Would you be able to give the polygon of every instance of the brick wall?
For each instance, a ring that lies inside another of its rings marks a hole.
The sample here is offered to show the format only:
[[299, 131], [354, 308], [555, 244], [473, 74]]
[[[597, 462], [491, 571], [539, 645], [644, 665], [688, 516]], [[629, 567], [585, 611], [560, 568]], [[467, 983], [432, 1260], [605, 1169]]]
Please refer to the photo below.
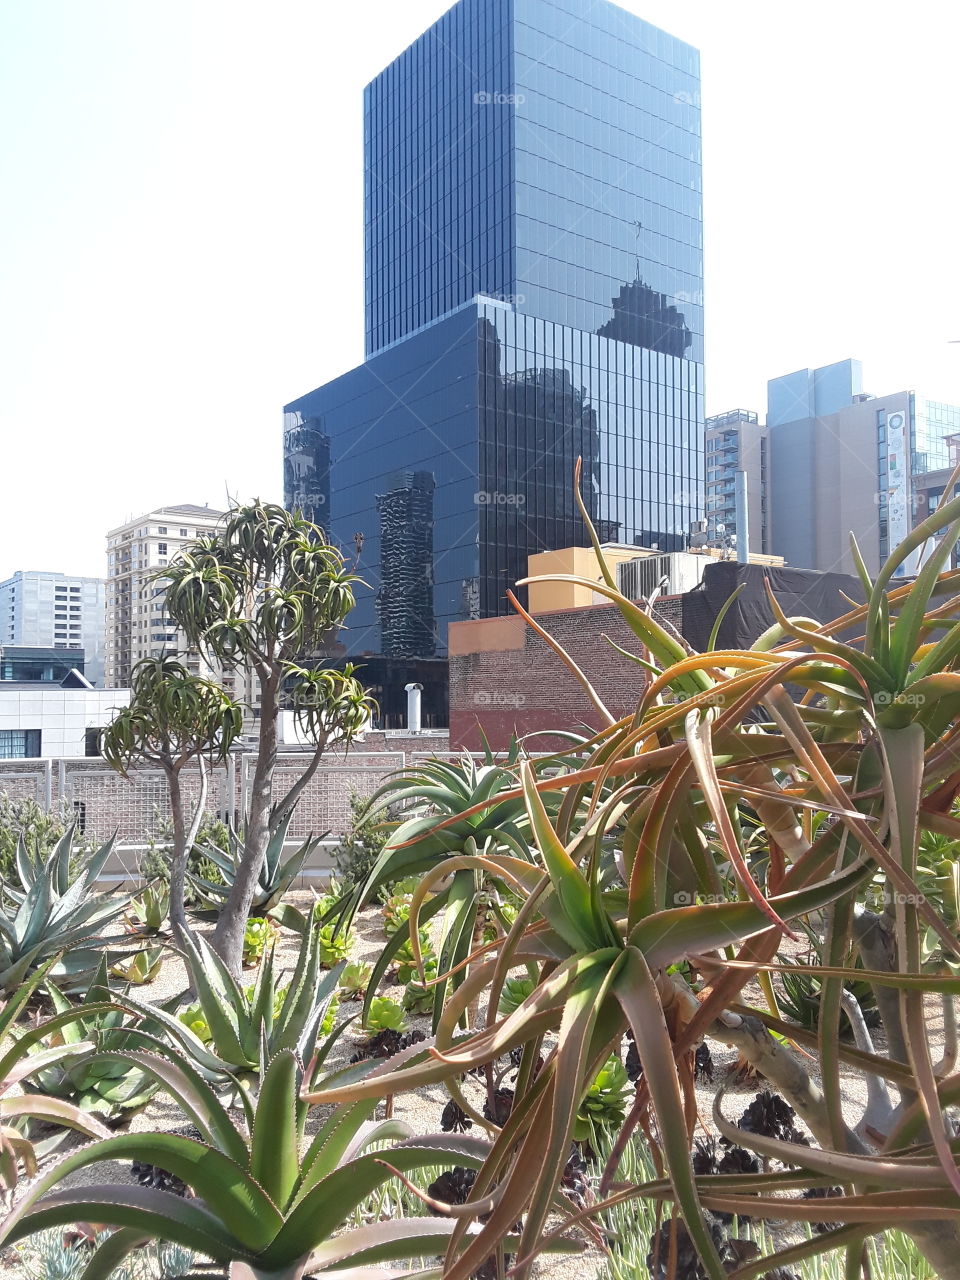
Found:
[[[512, 733], [525, 734], [543, 730], [584, 732], [600, 728], [603, 722], [580, 683], [543, 639], [518, 616], [450, 624], [450, 748], [480, 750], [482, 729], [494, 749], [506, 749]], [[630, 653], [638, 653], [641, 644], [612, 603], [537, 615], [537, 622], [567, 651], [592, 683], [602, 701], [617, 719], [634, 712], [646, 680], [643, 670], [608, 643], [604, 635]], [[680, 629], [681, 597], [668, 597], [658, 603], [659, 616]], [[547, 733], [530, 741], [531, 750], [555, 750], [564, 744], [556, 733]]]

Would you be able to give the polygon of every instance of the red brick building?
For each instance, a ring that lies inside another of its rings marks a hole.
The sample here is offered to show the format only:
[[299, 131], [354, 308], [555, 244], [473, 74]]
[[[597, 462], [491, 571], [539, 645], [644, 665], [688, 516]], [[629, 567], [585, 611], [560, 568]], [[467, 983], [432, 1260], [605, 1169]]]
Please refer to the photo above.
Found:
[[[520, 735], [545, 730], [584, 732], [600, 728], [603, 722], [582, 686], [557, 655], [520, 616], [451, 623], [449, 631], [450, 681], [450, 749], [482, 749], [481, 728], [494, 749], [506, 749], [515, 730]], [[638, 653], [641, 644], [612, 603], [537, 614], [537, 622], [566, 650], [586, 675], [609, 710], [618, 718], [633, 713], [647, 678], [642, 668], [619, 653], [603, 636], [629, 652]], [[657, 614], [679, 627], [681, 596], [660, 598]], [[564, 744], [556, 734], [547, 733], [529, 743], [532, 750], [555, 750]]]

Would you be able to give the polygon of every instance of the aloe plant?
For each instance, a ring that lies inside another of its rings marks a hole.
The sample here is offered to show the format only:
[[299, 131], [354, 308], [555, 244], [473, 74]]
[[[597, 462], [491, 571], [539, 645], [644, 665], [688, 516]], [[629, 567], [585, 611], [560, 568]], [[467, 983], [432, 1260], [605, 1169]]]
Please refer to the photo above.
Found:
[[[391, 1071], [390, 1092], [441, 1081], [468, 1115], [480, 1120], [460, 1091], [459, 1076], [511, 1050], [521, 1056], [515, 1100], [475, 1185], [495, 1202], [477, 1240], [454, 1234], [446, 1258], [445, 1280], [465, 1280], [525, 1207], [517, 1276], [527, 1278], [585, 1094], [629, 1026], [635, 1041], [643, 1085], [599, 1184], [604, 1198], [615, 1179], [619, 1152], [647, 1111], [659, 1135], [666, 1174], [628, 1192], [675, 1202], [705, 1276], [720, 1280], [726, 1270], [703, 1210], [836, 1224], [837, 1230], [749, 1264], [751, 1276], [843, 1244], [852, 1275], [863, 1236], [896, 1217], [943, 1277], [960, 1277], [959, 1180], [948, 1108], [960, 1101], [954, 997], [960, 993], [960, 941], [916, 883], [919, 831], [960, 837], [960, 822], [950, 811], [960, 783], [960, 622], [956, 621], [960, 572], [947, 566], [960, 530], [960, 499], [953, 499], [895, 550], [874, 583], [862, 572], [867, 603], [827, 626], [785, 616], [772, 599], [775, 624], [751, 649], [692, 653], [642, 607], [621, 595], [594, 536], [604, 580], [587, 584], [614, 602], [643, 647], [635, 659], [644, 683], [634, 714], [618, 721], [559, 645], [550, 644], [583, 683], [604, 724], [573, 761], [521, 762], [520, 783], [428, 815], [388, 855], [420, 871], [407, 925], [415, 947], [432, 888], [452, 872], [506, 883], [521, 905], [495, 954], [475, 949], [469, 972], [436, 1021], [436, 1057]], [[740, 1133], [717, 1111], [720, 1132], [787, 1167], [785, 1174], [739, 1174], [725, 1181], [693, 1172], [687, 1116], [693, 1116], [692, 1051], [704, 1034], [737, 1048], [800, 1113], [820, 1147]], [[769, 1010], [737, 1003], [750, 976], [759, 970], [770, 993], [781, 939], [812, 921], [827, 921], [822, 964], [807, 969], [823, 983], [817, 1034], [794, 1027]], [[460, 833], [521, 800], [536, 856], [503, 841], [468, 850]], [[886, 1031], [887, 1052], [878, 1053], [844, 982], [869, 981]], [[515, 1011], [497, 1022], [500, 993], [510, 970], [522, 964], [537, 969], [537, 986]], [[869, 1106], [855, 1127], [842, 1114], [840, 1064], [867, 1075]], [[330, 1076], [310, 1097], [333, 1105], [368, 1096], [373, 1080], [352, 1080], [347, 1073]], [[949, 528], [912, 584], [894, 580], [906, 558], [945, 525]], [[931, 998], [943, 1001], [946, 1044], [941, 1064], [933, 1061], [925, 1011]], [[817, 1057], [825, 1082], [822, 1096], [786, 1037]], [[860, 905], [867, 885], [879, 873], [886, 880], [882, 913]], [[486, 994], [487, 1024], [463, 1035], [467, 1011]], [[826, 1200], [797, 1196], [798, 1189], [841, 1184], [844, 1194]], [[763, 889], [753, 875], [759, 828], [766, 838]], [[840, 1008], [851, 1017], [857, 1044], [844, 1046], [838, 1034]], [[677, 965], [710, 982], [701, 999]], [[548, 1032], [556, 1043], [539, 1072], [535, 1062]], [[859, 646], [836, 638], [861, 634]]]
[[[11, 1042], [13, 1028], [29, 1002], [55, 965], [52, 959], [29, 976], [16, 993], [0, 1006], [0, 1041], [8, 1046], [0, 1057], [0, 1187], [11, 1191], [17, 1186], [22, 1169], [30, 1178], [36, 1175], [38, 1154], [56, 1144], [60, 1134], [40, 1144], [30, 1140], [23, 1128], [25, 1120], [33, 1118], [61, 1128], [71, 1128], [89, 1137], [105, 1137], [110, 1132], [95, 1116], [82, 1112], [76, 1105], [22, 1089], [22, 1082], [40, 1066], [52, 1068], [93, 1049], [92, 1041], [64, 1043], [39, 1050], [39, 1043], [43, 1037], [71, 1024], [79, 1015], [75, 1009], [59, 1014], [37, 1027], [22, 1033]], [[22, 1092], [11, 1094], [13, 1088], [20, 1088]]]
[[[135, 1028], [140, 1018], [131, 1019], [113, 1003], [115, 993], [110, 990], [106, 961], [104, 957], [91, 984], [80, 1004], [74, 1006], [51, 981], [46, 985], [56, 1015], [72, 1015], [68, 1021], [62, 1020], [31, 1045], [24, 1065], [34, 1068], [24, 1075], [34, 1093], [74, 1103], [83, 1113], [93, 1113], [110, 1125], [127, 1120], [146, 1105], [158, 1087], [156, 1081], [138, 1069], [99, 1056], [102, 1051], [136, 1046]], [[69, 1051], [54, 1061], [50, 1060], [48, 1050], [62, 1048]]]
[[115, 962], [110, 969], [110, 974], [120, 979], [126, 984], [132, 986], [148, 985], [154, 981], [160, 972], [164, 957], [164, 950], [162, 946], [156, 947], [145, 947], [129, 956]]
[[[317, 838], [310, 836], [285, 858], [282, 853], [293, 814], [292, 809], [271, 833], [260, 868], [249, 909], [249, 917], [264, 917], [277, 908], [303, 870], [304, 865], [329, 833]], [[190, 874], [191, 882], [207, 907], [218, 913], [230, 898], [243, 860], [244, 838], [230, 826], [227, 851], [209, 843], [200, 846], [200, 852], [218, 871], [222, 881], [217, 884]]]
[[[363, 1201], [398, 1172], [405, 1174], [443, 1164], [478, 1167], [490, 1147], [483, 1139], [446, 1133], [413, 1138], [408, 1127], [398, 1120], [372, 1122], [373, 1102], [335, 1110], [306, 1143], [307, 1106], [299, 1099], [304, 1082], [303, 1067], [293, 1050], [283, 1049], [271, 1060], [246, 1127], [238, 1127], [202, 1076], [188, 1065], [140, 1051], [116, 1055], [130, 1065], [155, 1074], [200, 1130], [200, 1141], [172, 1134], [130, 1134], [95, 1142], [70, 1155], [34, 1186], [3, 1223], [0, 1241], [10, 1245], [39, 1230], [89, 1219], [117, 1229], [101, 1246], [92, 1265], [97, 1275], [108, 1276], [145, 1238], [171, 1242], [204, 1255], [239, 1280], [298, 1280], [314, 1271], [356, 1277], [377, 1274], [378, 1263], [434, 1256], [443, 1250], [461, 1220], [441, 1217], [401, 1218], [355, 1226], [351, 1222]], [[98, 1184], [54, 1190], [70, 1173], [131, 1157], [151, 1162], [183, 1180], [196, 1193], [187, 1201], [154, 1188]], [[437, 1267], [416, 1274], [438, 1278]]]
[[130, 933], [137, 936], [156, 937], [162, 935], [170, 910], [170, 881], [159, 879], [146, 884], [142, 890], [132, 897], [124, 917], [124, 927]]
[[30, 974], [52, 957], [58, 957], [50, 975], [68, 989], [82, 989], [90, 980], [100, 961], [100, 949], [122, 939], [117, 935], [107, 936], [103, 930], [123, 913], [129, 898], [112, 892], [94, 893], [94, 884], [112, 852], [114, 842], [112, 838], [96, 850], [76, 856], [73, 842], [78, 827], [73, 823], [46, 858], [31, 856], [22, 840], [18, 844], [17, 869], [22, 889], [3, 882], [0, 888], [0, 991], [12, 993]]
[[254, 983], [246, 988], [235, 980], [212, 947], [200, 936], [185, 941], [184, 956], [190, 981], [198, 1001], [180, 1018], [162, 1007], [140, 1005], [127, 995], [120, 1001], [145, 1017], [153, 1018], [176, 1049], [185, 1054], [206, 1079], [227, 1088], [255, 1086], [267, 1062], [282, 1049], [295, 1050], [308, 1066], [308, 1079], [313, 1079], [332, 1043], [330, 1036], [321, 1043], [322, 1025], [335, 994], [340, 973], [338, 968], [325, 972], [321, 965], [319, 937], [314, 932], [301, 949], [289, 983], [283, 983], [272, 948], [267, 952]]

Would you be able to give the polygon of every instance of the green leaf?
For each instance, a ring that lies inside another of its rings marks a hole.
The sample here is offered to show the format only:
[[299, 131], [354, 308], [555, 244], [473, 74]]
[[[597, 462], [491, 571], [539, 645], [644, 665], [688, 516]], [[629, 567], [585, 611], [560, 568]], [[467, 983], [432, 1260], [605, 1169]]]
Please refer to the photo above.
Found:
[[562, 911], [551, 918], [551, 924], [573, 949], [591, 951], [610, 946], [620, 946], [622, 941], [603, 911], [596, 915], [592, 909], [590, 889], [582, 873], [570, 857], [551, 824], [538, 791], [531, 761], [523, 761], [521, 775], [527, 810], [539, 849]]
[[673, 1049], [655, 982], [642, 954], [634, 948], [628, 948], [622, 965], [613, 984], [613, 992], [623, 1007], [631, 1026], [657, 1122], [670, 1179], [690, 1237], [711, 1280], [725, 1280], [726, 1272], [703, 1218], [690, 1157], [685, 1115]]
[[251, 1143], [250, 1166], [252, 1174], [275, 1204], [285, 1211], [296, 1188], [299, 1174], [297, 1106], [298, 1092], [301, 1073], [295, 1054], [287, 1049], [279, 1053], [269, 1064], [261, 1085]]

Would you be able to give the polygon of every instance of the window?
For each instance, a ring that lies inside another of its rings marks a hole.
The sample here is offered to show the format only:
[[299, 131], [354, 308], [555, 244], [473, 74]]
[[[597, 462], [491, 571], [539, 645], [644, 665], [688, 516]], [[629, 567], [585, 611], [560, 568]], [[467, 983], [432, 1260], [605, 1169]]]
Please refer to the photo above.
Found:
[[182, 527], [179, 531], [179, 537], [185, 538], [189, 536], [188, 530]]
[[0, 759], [35, 758], [40, 757], [41, 735], [41, 730], [6, 729], [0, 731]]
[[157, 545], [158, 554], [166, 556], [167, 552], [167, 542], [159, 542]]
[[81, 835], [85, 832], [86, 818], [86, 801], [74, 799], [72, 803], [76, 818], [78, 831]]
[[96, 757], [100, 756], [100, 735], [102, 731], [100, 728], [93, 727], [85, 729], [85, 749], [84, 754], [88, 757]]

